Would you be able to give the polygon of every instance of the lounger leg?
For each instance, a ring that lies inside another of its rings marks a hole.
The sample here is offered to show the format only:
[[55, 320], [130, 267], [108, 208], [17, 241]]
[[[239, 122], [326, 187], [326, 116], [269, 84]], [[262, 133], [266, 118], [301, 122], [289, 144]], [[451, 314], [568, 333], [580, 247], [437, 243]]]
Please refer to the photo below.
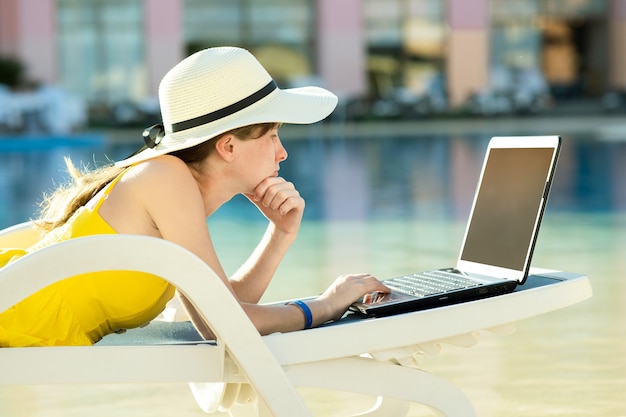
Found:
[[259, 410], [258, 401], [254, 401], [254, 403], [244, 404], [235, 404], [230, 407], [227, 411], [230, 417], [259, 417], [264, 416]]
[[378, 397], [376, 404], [368, 411], [352, 416], [353, 417], [403, 417], [407, 415], [410, 410], [410, 402], [402, 400], [388, 398]]
[[257, 398], [250, 402], [244, 404], [240, 403], [236, 403], [231, 406], [227, 411], [230, 417], [273, 417], [269, 408], [265, 406], [264, 402]]
[[[471, 403], [464, 393], [456, 386], [442, 378], [419, 369], [404, 367], [387, 362], [380, 362], [369, 358], [353, 357], [290, 366], [286, 367], [287, 374], [295, 386], [316, 387], [340, 391], [383, 397], [422, 404], [431, 408], [442, 416], [449, 417], [477, 417]], [[379, 416], [381, 411], [387, 411], [381, 408], [380, 412], [373, 416]], [[396, 417], [393, 413], [389, 417]]]
[[[410, 403], [406, 401], [388, 398], [378, 397], [376, 404], [368, 411], [351, 416], [349, 417], [403, 417], [407, 415], [410, 409]], [[268, 408], [261, 402], [257, 398], [253, 401], [245, 404], [237, 403], [233, 404], [228, 410], [221, 410], [228, 412], [229, 417], [272, 417]]]
[[252, 386], [248, 384], [231, 383], [226, 385], [219, 406], [215, 408], [222, 412], [227, 412], [230, 417], [273, 417], [270, 410], [260, 398]]

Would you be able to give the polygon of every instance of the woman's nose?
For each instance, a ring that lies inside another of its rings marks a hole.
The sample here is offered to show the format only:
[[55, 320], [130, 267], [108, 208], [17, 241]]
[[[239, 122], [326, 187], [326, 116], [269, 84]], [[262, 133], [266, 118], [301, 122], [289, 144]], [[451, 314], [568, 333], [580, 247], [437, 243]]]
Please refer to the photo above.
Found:
[[277, 136], [277, 141], [276, 158], [278, 162], [280, 162], [286, 160], [288, 156], [288, 154], [286, 150], [282, 144], [281, 140]]

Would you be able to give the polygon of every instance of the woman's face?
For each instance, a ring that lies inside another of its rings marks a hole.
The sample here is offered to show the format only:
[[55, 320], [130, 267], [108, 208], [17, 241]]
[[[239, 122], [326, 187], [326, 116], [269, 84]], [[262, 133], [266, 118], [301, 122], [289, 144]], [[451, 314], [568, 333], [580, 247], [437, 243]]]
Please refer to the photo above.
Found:
[[280, 168], [279, 164], [286, 159], [288, 155], [280, 140], [278, 133], [278, 128], [272, 128], [265, 134], [255, 139], [248, 139], [244, 140], [236, 139], [240, 148], [239, 167], [244, 175], [247, 190], [244, 192], [250, 192], [263, 180], [268, 177], [277, 176]]

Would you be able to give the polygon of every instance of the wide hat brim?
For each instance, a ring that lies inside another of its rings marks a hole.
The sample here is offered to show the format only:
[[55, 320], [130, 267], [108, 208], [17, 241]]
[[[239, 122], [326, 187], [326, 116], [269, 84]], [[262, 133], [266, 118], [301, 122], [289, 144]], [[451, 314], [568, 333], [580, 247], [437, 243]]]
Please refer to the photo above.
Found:
[[337, 97], [329, 91], [320, 87], [298, 87], [300, 88], [282, 89], [277, 88], [265, 97], [240, 111], [207, 124], [173, 133], [166, 133], [160, 143], [153, 148], [147, 148], [121, 161], [114, 163], [118, 167], [125, 167], [175, 151], [192, 147], [231, 130], [245, 126], [262, 123], [310, 124], [320, 121], [330, 115], [336, 106], [338, 101]]

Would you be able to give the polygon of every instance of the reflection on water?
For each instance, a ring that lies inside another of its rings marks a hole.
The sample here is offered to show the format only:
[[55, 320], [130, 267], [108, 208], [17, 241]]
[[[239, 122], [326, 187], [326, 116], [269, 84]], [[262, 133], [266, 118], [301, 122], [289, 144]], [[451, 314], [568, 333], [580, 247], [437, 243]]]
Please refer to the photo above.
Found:
[[[288, 158], [281, 166], [281, 175], [295, 183], [307, 202], [306, 219], [330, 221], [342, 220], [359, 221], [378, 219], [466, 219], [489, 136], [474, 137], [366, 138], [338, 140], [303, 140], [287, 141]], [[549, 211], [608, 212], [626, 209], [626, 189], [620, 180], [626, 176], [626, 142], [610, 143], [579, 138], [565, 137], [549, 207]], [[61, 141], [59, 146], [50, 145], [46, 148], [25, 146], [16, 152], [9, 147], [0, 147], [0, 228], [32, 215], [42, 192], [65, 179], [63, 156], [92, 165], [123, 158], [134, 150], [134, 146], [105, 146], [96, 141], [100, 146], [89, 146], [89, 140], [68, 148], [67, 141]], [[217, 217], [240, 219], [262, 219], [244, 198], [235, 198]]]
[[[626, 308], [625, 304], [626, 234], [626, 142], [605, 143], [582, 137], [566, 137], [564, 143], [552, 193], [535, 253], [533, 265], [589, 274], [594, 290], [594, 297], [575, 306], [517, 323], [517, 332], [509, 336], [483, 335], [475, 348], [444, 347], [440, 356], [423, 358], [423, 368], [451, 379], [469, 395], [480, 416], [532, 416], [605, 417], [626, 416]], [[306, 217], [298, 240], [288, 255], [264, 300], [271, 301], [318, 293], [338, 274], [367, 271], [383, 278], [414, 270], [451, 265], [455, 262], [488, 137], [462, 137], [386, 138], [331, 141], [306, 140], [285, 142], [290, 158], [282, 164], [281, 174], [295, 183], [307, 201]], [[196, 407], [185, 385], [125, 385], [53, 387], [0, 387], [0, 416], [30, 416], [199, 416], [204, 414]], [[0, 227], [23, 220], [32, 214], [39, 194], [51, 186], [50, 178], [63, 179], [61, 157], [69, 152], [75, 160], [104, 160], [104, 154], [116, 160], [132, 152], [132, 148], [116, 147], [110, 149], [62, 148], [40, 152], [0, 153]], [[232, 272], [252, 249], [265, 228], [260, 216], [245, 200], [236, 198], [209, 221], [226, 270]], [[334, 407], [355, 411], [367, 401], [359, 397], [309, 390], [302, 390], [317, 416]], [[411, 410], [411, 416], [433, 416], [418, 405]]]

